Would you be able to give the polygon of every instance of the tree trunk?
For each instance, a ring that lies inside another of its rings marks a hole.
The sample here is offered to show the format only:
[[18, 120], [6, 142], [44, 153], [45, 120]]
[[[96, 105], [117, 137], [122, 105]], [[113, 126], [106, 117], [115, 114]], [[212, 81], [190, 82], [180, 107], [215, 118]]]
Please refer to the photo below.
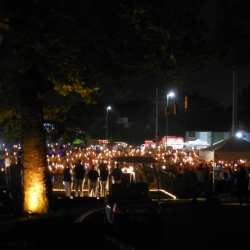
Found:
[[47, 213], [49, 204], [47, 196], [45, 176], [45, 168], [47, 167], [46, 152], [46, 140], [43, 119], [43, 99], [39, 90], [40, 86], [28, 81], [26, 81], [20, 84], [19, 94], [20, 102], [22, 125], [22, 163], [24, 170], [24, 200], [23, 209], [25, 212], [29, 212], [41, 214]]

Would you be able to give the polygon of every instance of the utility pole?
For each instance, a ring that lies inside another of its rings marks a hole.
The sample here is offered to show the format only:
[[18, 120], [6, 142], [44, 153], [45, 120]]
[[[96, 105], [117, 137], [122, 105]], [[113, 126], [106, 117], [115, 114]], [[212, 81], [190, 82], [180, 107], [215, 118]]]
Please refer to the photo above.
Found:
[[237, 85], [236, 74], [236, 70], [234, 66], [233, 73], [233, 92], [232, 113], [232, 123], [231, 132], [231, 136], [234, 136], [236, 131], [237, 115]]
[[158, 127], [158, 90], [156, 87], [156, 118], [155, 123], [156, 121], [155, 128], [155, 139], [156, 151], [158, 147], [158, 130], [159, 132]]
[[173, 97], [176, 95], [172, 92], [171, 92], [167, 94], [167, 98], [166, 101], [167, 99], [166, 106], [167, 104], [166, 109], [167, 109], [166, 116], [166, 139], [167, 141], [168, 131], [168, 122], [169, 110], [168, 101], [169, 97]]

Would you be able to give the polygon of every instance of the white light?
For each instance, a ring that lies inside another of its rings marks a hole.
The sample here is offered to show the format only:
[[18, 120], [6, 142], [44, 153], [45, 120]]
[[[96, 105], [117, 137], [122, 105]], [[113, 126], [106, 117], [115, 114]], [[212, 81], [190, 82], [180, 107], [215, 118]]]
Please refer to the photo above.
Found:
[[235, 135], [239, 138], [242, 138], [242, 134], [243, 133], [239, 132]]
[[173, 97], [175, 94], [172, 92], [170, 92], [167, 96]]

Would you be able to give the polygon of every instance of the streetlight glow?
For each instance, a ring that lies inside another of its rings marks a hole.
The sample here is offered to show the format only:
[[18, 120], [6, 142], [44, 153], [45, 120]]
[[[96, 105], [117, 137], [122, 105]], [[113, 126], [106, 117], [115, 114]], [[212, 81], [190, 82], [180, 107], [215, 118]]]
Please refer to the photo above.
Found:
[[175, 94], [172, 92], [170, 92], [167, 96], [168, 99], [168, 96], [173, 97]]

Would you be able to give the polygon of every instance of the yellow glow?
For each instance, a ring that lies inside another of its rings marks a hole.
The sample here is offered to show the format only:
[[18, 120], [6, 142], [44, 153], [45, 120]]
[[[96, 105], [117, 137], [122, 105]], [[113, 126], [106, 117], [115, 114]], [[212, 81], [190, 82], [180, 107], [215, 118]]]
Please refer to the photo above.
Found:
[[44, 180], [43, 171], [31, 170], [26, 170], [24, 176], [24, 211], [30, 211], [34, 213], [44, 214], [48, 212], [48, 202], [46, 194], [46, 186]]

